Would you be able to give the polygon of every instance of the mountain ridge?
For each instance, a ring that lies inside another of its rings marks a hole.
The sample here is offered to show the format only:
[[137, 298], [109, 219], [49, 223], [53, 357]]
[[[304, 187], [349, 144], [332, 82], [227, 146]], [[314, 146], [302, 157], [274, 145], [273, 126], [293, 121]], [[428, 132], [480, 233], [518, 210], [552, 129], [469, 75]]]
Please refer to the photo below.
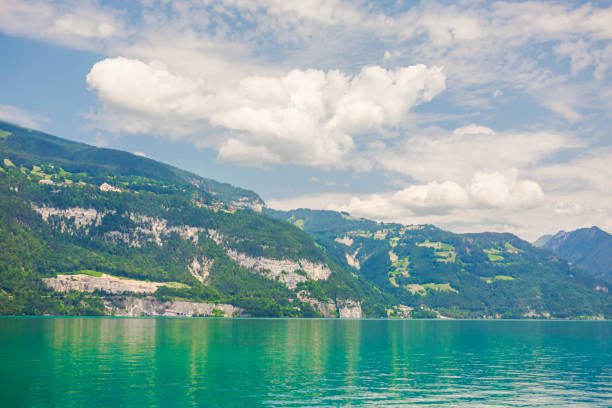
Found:
[[509, 234], [454, 234], [430, 225], [410, 226], [359, 219], [343, 213], [302, 210], [282, 212], [264, 208], [263, 201], [256, 193], [195, 175], [167, 165], [124, 152], [85, 145], [0, 122], [0, 314], [197, 315], [291, 317], [377, 317], [410, 318], [428, 317], [485, 318], [600, 318], [612, 316], [611, 299], [599, 282], [571, 265]]
[[578, 298], [587, 294], [578, 295], [581, 289], [570, 289], [584, 284], [597, 291], [608, 293], [608, 285], [592, 278], [579, 269], [541, 249], [535, 248], [528, 242], [508, 233], [479, 233], [455, 234], [430, 225], [405, 225], [378, 222], [352, 217], [340, 212], [303, 209], [284, 211], [265, 209], [266, 214], [291, 222], [313, 235], [318, 244], [324, 247], [332, 259], [359, 274], [381, 289], [396, 294], [399, 303], [404, 302], [415, 306], [414, 294], [422, 296], [416, 303], [452, 317], [483, 317], [476, 310], [485, 311], [484, 316], [503, 316], [498, 310], [517, 310], [509, 314], [534, 317], [549, 315], [551, 309], [560, 307], [557, 296], [559, 291]]
[[581, 267], [592, 275], [608, 282], [612, 284], [612, 235], [596, 226], [588, 228], [582, 228], [572, 231], [560, 231], [548, 239], [541, 247], [554, 253]]

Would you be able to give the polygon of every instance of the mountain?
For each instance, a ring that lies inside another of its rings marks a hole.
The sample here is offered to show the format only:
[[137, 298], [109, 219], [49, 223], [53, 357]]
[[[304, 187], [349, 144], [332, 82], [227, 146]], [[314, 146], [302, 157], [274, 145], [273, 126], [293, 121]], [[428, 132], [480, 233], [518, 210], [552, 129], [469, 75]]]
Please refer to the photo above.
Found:
[[[268, 316], [328, 316], [355, 317], [379, 315], [375, 308], [389, 302], [367, 282], [362, 282], [331, 260], [305, 232], [289, 224], [260, 214], [263, 202], [255, 193], [201, 177], [152, 160], [115, 150], [97, 148], [0, 122], [0, 314], [63, 314], [186, 315], [202, 314]], [[316, 285], [316, 292], [311, 291], [309, 285]]]
[[156, 161], [115, 150], [98, 148], [0, 122], [0, 315], [81, 315], [170, 316], [369, 317], [509, 317], [596, 318], [612, 316], [608, 286], [567, 262], [510, 234], [454, 234], [429, 225], [386, 224], [355, 218], [345, 213], [305, 210], [284, 212], [267, 209], [256, 193], [202, 177]]
[[611, 298], [606, 285], [565, 261], [508, 233], [455, 234], [430, 225], [406, 225], [383, 223], [352, 217], [347, 213], [301, 209], [290, 211], [279, 211], [264, 209], [265, 214], [290, 222], [308, 232], [333, 260], [393, 297], [395, 303], [389, 312], [390, 316], [404, 316], [408, 310], [416, 316], [481, 317], [569, 317], [599, 315], [610, 315]]
[[539, 237], [535, 242], [534, 240], [533, 245], [539, 248], [541, 248], [554, 236], [550, 234], [549, 234]]
[[263, 200], [254, 192], [202, 177], [150, 159], [114, 149], [99, 148], [63, 139], [33, 130], [24, 128], [0, 121], [0, 150], [5, 158], [26, 168], [46, 163], [61, 167], [64, 171], [75, 174], [88, 174], [91, 181], [99, 182], [112, 181], [124, 177], [139, 177], [179, 186], [190, 184], [208, 199], [239, 207], [248, 207], [260, 212], [264, 204]]
[[543, 243], [542, 247], [567, 260], [580, 267], [592, 275], [609, 283], [612, 283], [612, 235], [602, 230], [595, 226], [588, 228], [584, 228], [569, 232], [561, 231], [551, 237]]

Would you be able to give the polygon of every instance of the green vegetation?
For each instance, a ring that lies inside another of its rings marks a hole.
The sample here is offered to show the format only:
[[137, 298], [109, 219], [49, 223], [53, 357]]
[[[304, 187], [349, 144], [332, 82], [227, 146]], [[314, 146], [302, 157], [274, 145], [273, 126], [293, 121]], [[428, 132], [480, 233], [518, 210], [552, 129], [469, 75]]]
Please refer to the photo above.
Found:
[[456, 252], [454, 246], [446, 243], [440, 242], [430, 242], [428, 239], [424, 242], [415, 244], [418, 246], [430, 248], [434, 248], [434, 254], [438, 262], [454, 263], [456, 259]]
[[512, 245], [510, 242], [505, 242], [504, 245], [506, 252], [514, 254], [517, 254], [522, 251], [521, 250]]
[[489, 248], [491, 249], [486, 249], [482, 250], [487, 254], [489, 260], [493, 262], [497, 262], [505, 260], [504, 259], [504, 257], [500, 255], [503, 252], [499, 250], [494, 248]]
[[[551, 318], [567, 318], [585, 316], [612, 316], [612, 295], [594, 289], [605, 284], [590, 277], [581, 270], [510, 234], [490, 233], [468, 234], [454, 234], [429, 225], [403, 227], [396, 224], [384, 224], [362, 219], [358, 221], [348, 220], [334, 212], [302, 209], [288, 212], [272, 211], [267, 213], [281, 219], [287, 219], [293, 215], [306, 220], [304, 230], [310, 233], [334, 261], [346, 268], [347, 245], [334, 241], [337, 236], [349, 236], [353, 241], [347, 251], [356, 254], [362, 268], [355, 272], [360, 278], [370, 282], [391, 300], [392, 304], [413, 308], [412, 316], [437, 315], [459, 318], [478, 318], [485, 317], [522, 318], [531, 310], [541, 314], [550, 313]], [[374, 239], [374, 233], [387, 230], [386, 240]], [[405, 265], [406, 275], [397, 269]]]
[[[388, 301], [367, 282], [361, 281], [333, 262], [306, 232], [286, 223], [238, 206], [242, 202], [257, 203], [258, 197], [244, 190], [209, 180], [130, 154], [87, 146], [0, 123], [0, 127], [10, 129], [11, 135], [0, 143], [0, 157], [6, 157], [0, 178], [0, 214], [2, 222], [0, 233], [0, 314], [104, 314], [104, 308], [99, 294], [63, 294], [50, 291], [40, 279], [69, 271], [97, 276], [104, 274], [121, 278], [166, 282], [155, 294], [160, 299], [180, 299], [199, 302], [228, 303], [242, 308], [251, 316], [320, 316], [310, 305], [296, 300], [296, 293], [284, 284], [243, 268], [226, 253], [230, 249], [252, 257], [299, 260], [328, 264], [334, 273], [326, 281], [312, 281], [300, 286], [309, 296], [324, 299], [352, 299], [362, 301], [364, 311], [374, 317]], [[214, 259], [204, 284], [197, 280], [188, 270], [192, 259]], [[178, 232], [165, 233], [156, 238], [143, 232], [154, 222], [171, 229], [192, 228], [196, 237], [183, 238]], [[78, 223], [74, 215], [60, 215], [64, 211], [94, 211], [94, 219], [84, 225]], [[55, 212], [44, 221], [34, 208], [52, 208]], [[103, 183], [121, 188], [122, 194], [100, 190]], [[216, 201], [227, 196], [232, 202]]]
[[80, 270], [74, 273], [75, 274], [84, 274], [95, 277], [102, 277], [102, 275], [105, 275], [102, 272], [85, 269], [84, 270]]
[[[7, 133], [0, 143], [0, 216], [0, 314], [104, 315], [104, 293], [58, 293], [48, 289], [41, 279], [70, 271], [97, 276], [105, 275], [167, 283], [155, 292], [156, 299], [233, 304], [253, 316], [317, 317], [321, 315], [302, 296], [326, 302], [350, 299], [360, 302], [365, 317], [385, 317], [390, 309], [396, 316], [431, 318], [441, 315], [462, 318], [496, 317], [521, 318], [531, 311], [561, 319], [585, 316], [612, 316], [612, 295], [600, 289], [604, 284], [566, 262], [509, 234], [453, 234], [430, 225], [410, 226], [380, 223], [329, 211], [298, 210], [290, 212], [266, 210], [261, 214], [250, 209], [262, 203], [256, 194], [127, 153], [84, 145], [0, 122], [0, 130]], [[329, 279], [299, 282], [296, 290], [242, 266], [227, 254], [232, 251], [251, 257], [322, 263], [332, 270]], [[190, 271], [193, 261], [208, 259], [205, 279]], [[360, 269], [347, 264], [346, 253], [356, 254]], [[99, 188], [104, 184], [122, 189], [120, 193]], [[349, 238], [337, 243], [337, 237]]]
[[510, 276], [500, 275], [496, 275], [498, 276], [490, 277], [480, 277], [488, 284], [490, 284], [496, 281], [509, 281], [516, 280], [512, 277]]
[[428, 290], [443, 292], [450, 292], [459, 293], [456, 289], [452, 288], [449, 283], [438, 284], [436, 283], [427, 283], [423, 284], [410, 284], [406, 285], [406, 289], [413, 294], [417, 294], [423, 296], [425, 296], [428, 292]]
[[356, 217], [350, 216], [349, 214], [342, 212], [340, 214], [344, 219], [352, 221], [359, 221], [360, 219]]
[[392, 263], [391, 264], [394, 269], [389, 272], [389, 281], [393, 287], [399, 287], [410, 278], [409, 269], [410, 262], [409, 257], [405, 257], [400, 260], [391, 249], [389, 252], [390, 258]]
[[223, 310], [215, 308], [212, 312], [210, 316], [211, 317], [223, 317], [225, 316], [225, 312]]

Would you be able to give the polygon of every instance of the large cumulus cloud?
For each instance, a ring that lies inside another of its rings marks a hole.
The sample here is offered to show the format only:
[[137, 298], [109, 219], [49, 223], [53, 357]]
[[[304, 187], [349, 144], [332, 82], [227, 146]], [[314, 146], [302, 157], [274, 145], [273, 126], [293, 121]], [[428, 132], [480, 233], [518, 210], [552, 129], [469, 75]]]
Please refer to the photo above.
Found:
[[[217, 148], [221, 160], [241, 164], [290, 163], [328, 168], [347, 166], [346, 157], [355, 147], [354, 137], [369, 132], [383, 132], [387, 129], [403, 125], [410, 108], [430, 100], [445, 89], [445, 76], [441, 67], [417, 65], [388, 70], [378, 66], [363, 67], [357, 75], [350, 75], [339, 70], [294, 69], [284, 75], [276, 76], [249, 76], [230, 84], [216, 84], [212, 78], [194, 78], [171, 73], [161, 62], [146, 63], [139, 60], [119, 57], [101, 61], [94, 65], [87, 76], [88, 87], [96, 91], [103, 108], [101, 115], [112, 130], [130, 133], [149, 132], [176, 138], [187, 136], [195, 138], [202, 144]], [[202, 131], [206, 126], [211, 132]]]

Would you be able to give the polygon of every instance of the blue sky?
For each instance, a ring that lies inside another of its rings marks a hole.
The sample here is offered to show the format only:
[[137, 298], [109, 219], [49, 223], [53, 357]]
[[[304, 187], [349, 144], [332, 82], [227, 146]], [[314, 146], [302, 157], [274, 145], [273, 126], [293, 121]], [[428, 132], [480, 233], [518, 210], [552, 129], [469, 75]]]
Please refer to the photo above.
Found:
[[320, 0], [116, 1], [30, 1], [0, 0], [0, 79], [0, 118], [71, 139], [136, 152], [207, 176], [257, 191], [272, 208], [308, 207], [341, 210], [372, 219], [410, 223], [432, 223], [454, 231], [509, 231], [529, 240], [559, 230], [595, 225], [612, 231], [612, 81], [612, 9], [607, 2], [365, 1]]

